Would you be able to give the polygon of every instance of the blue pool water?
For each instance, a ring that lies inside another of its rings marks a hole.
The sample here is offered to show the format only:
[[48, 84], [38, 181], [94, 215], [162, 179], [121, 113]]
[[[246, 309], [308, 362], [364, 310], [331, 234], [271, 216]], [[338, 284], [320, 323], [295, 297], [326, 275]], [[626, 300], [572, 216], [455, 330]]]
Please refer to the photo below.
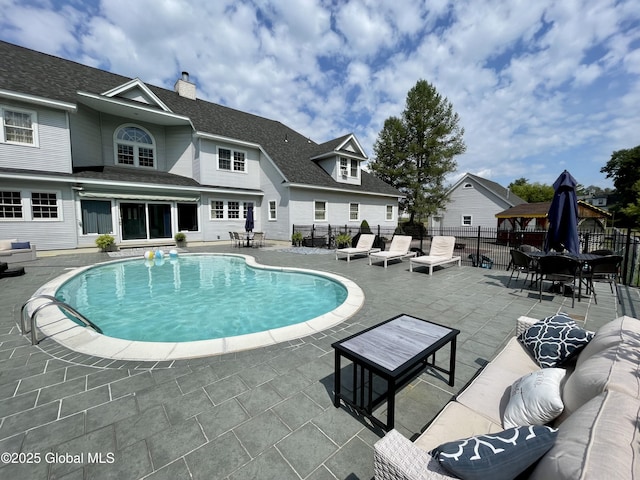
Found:
[[128, 260], [95, 266], [69, 279], [56, 291], [56, 297], [69, 304], [101, 328], [105, 335], [122, 339], [152, 342], [180, 342], [229, 337], [287, 326], [306, 321], [333, 310], [343, 303], [347, 296], [347, 289], [338, 282], [320, 275], [251, 267], [242, 257], [212, 255], [193, 255], [165, 261], [161, 265], [141, 259]]

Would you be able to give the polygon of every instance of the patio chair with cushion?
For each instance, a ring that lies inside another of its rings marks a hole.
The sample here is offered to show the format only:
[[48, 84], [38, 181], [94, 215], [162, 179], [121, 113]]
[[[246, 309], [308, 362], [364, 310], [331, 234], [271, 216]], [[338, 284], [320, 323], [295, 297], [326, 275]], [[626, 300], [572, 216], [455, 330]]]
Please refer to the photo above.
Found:
[[429, 254], [412, 258], [410, 260], [410, 271], [413, 271], [414, 266], [426, 266], [429, 270], [429, 275], [432, 275], [434, 266], [440, 266], [445, 264], [458, 262], [458, 266], [461, 266], [461, 257], [453, 255], [456, 239], [452, 236], [433, 236], [431, 244]]
[[381, 248], [373, 248], [373, 244], [375, 239], [375, 234], [362, 234], [359, 238], [357, 243], [355, 247], [352, 247], [336, 249], [335, 254], [336, 259], [338, 261], [339, 255], [346, 256], [347, 262], [349, 262], [351, 256], [362, 255], [367, 255], [373, 252], [379, 252]]
[[414, 257], [417, 253], [410, 250], [412, 238], [411, 236], [395, 235], [392, 239], [389, 250], [385, 251], [373, 252], [369, 254], [369, 265], [371, 265], [373, 261], [384, 261], [384, 267], [387, 268], [388, 261], [397, 259], [401, 260], [406, 257]]
[[542, 301], [542, 294], [543, 280], [552, 281], [552, 291], [556, 284], [560, 286], [560, 293], [564, 294], [567, 286], [570, 286], [572, 298], [572, 309], [575, 304], [575, 291], [577, 287], [576, 281], [579, 277], [580, 267], [580, 262], [572, 258], [561, 255], [549, 255], [538, 258], [539, 270], [539, 300]]

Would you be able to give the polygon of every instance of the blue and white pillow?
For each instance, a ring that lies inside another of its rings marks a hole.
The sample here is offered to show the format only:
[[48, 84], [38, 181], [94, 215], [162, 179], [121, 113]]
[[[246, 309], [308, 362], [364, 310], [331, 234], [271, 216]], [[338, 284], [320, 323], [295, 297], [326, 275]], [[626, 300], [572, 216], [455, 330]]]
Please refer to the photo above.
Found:
[[442, 467], [452, 474], [464, 480], [511, 480], [523, 472], [541, 458], [554, 444], [558, 430], [545, 426], [521, 426], [498, 433], [476, 436], [452, 442], [445, 443], [430, 452], [431, 456], [437, 460]]
[[589, 332], [577, 325], [575, 321], [563, 313], [548, 317], [535, 323], [520, 335], [517, 340], [530, 352], [538, 364], [543, 368], [553, 368], [558, 367], [576, 355], [580, 350], [586, 346], [593, 337], [593, 333]]

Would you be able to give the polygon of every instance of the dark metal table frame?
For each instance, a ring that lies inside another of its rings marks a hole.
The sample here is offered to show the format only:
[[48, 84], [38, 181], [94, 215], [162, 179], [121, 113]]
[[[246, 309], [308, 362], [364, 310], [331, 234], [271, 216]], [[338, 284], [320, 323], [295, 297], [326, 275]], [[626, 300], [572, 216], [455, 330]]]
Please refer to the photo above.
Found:
[[[388, 431], [394, 427], [395, 396], [397, 391], [413, 379], [418, 372], [429, 367], [449, 375], [448, 385], [454, 386], [456, 350], [456, 341], [459, 330], [451, 328], [408, 315], [402, 314], [332, 344], [335, 351], [334, 398], [334, 407], [339, 408], [341, 400], [367, 417], [376, 425]], [[361, 348], [352, 349], [357, 341], [366, 341], [367, 337], [374, 340], [384, 332], [391, 329], [400, 329], [401, 335], [389, 340], [387, 352], [390, 356], [386, 359], [376, 361], [372, 357], [380, 357], [380, 351], [371, 344], [369, 350]], [[341, 392], [341, 357], [345, 357], [353, 363], [353, 391], [351, 397]], [[435, 364], [435, 355], [438, 350], [450, 343], [450, 358], [448, 370]], [[376, 399], [373, 398], [373, 374], [386, 381], [387, 387], [386, 391]], [[386, 400], [387, 402], [387, 422], [385, 423], [373, 415], [373, 409]], [[406, 330], [405, 326], [410, 326], [413, 330]], [[404, 356], [398, 353], [404, 349]]]

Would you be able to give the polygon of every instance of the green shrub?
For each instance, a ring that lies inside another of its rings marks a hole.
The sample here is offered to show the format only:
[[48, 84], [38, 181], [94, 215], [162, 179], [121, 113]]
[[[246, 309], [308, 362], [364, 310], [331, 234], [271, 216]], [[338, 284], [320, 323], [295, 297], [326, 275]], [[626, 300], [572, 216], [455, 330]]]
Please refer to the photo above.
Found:
[[174, 236], [174, 240], [177, 242], [182, 242], [186, 241], [186, 234], [182, 232], [177, 232]]
[[371, 234], [372, 232], [367, 221], [368, 220], [362, 220], [360, 228], [360, 233], [365, 234]]
[[102, 234], [96, 238], [95, 243], [101, 250], [106, 251], [112, 249], [115, 244], [115, 239], [112, 235], [108, 234]]

